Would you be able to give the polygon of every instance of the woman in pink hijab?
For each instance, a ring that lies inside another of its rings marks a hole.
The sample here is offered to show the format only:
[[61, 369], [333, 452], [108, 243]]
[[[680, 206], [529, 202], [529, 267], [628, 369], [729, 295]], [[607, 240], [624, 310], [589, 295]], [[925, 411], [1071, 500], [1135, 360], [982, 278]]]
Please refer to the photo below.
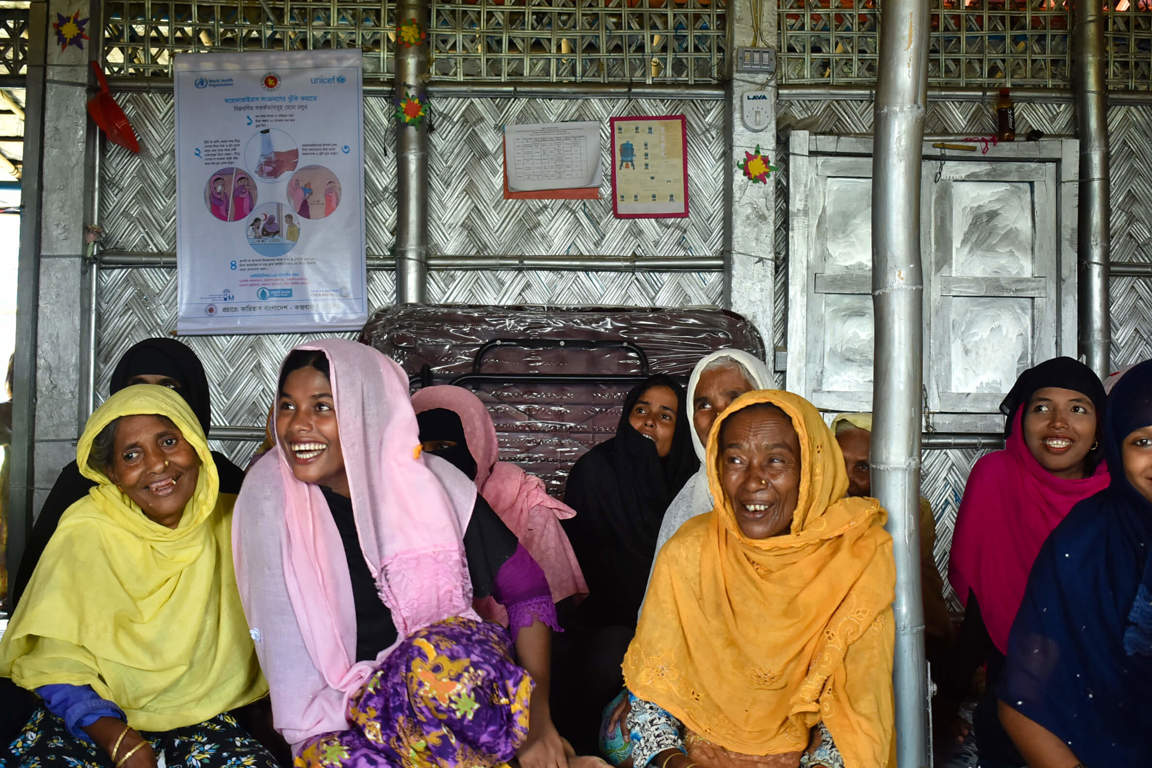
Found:
[[966, 605], [964, 624], [958, 635], [950, 667], [941, 680], [942, 698], [961, 698], [975, 667], [986, 663], [987, 691], [976, 712], [974, 725], [982, 766], [1018, 766], [1024, 764], [997, 720], [994, 688], [1003, 667], [1009, 632], [1023, 598], [1031, 566], [1047, 537], [1077, 503], [1109, 486], [1109, 477], [1098, 451], [1098, 421], [1104, 410], [1105, 394], [1098, 376], [1084, 364], [1064, 356], [1046, 361], [1022, 373], [1001, 405], [1005, 420], [1005, 448], [981, 457], [971, 471], [957, 515], [949, 562], [949, 579], [958, 598]]
[[[413, 394], [412, 401], [420, 428], [420, 437], [425, 450], [444, 458], [473, 479], [479, 492], [544, 570], [554, 604], [573, 595], [586, 595], [588, 589], [571, 545], [559, 521], [573, 517], [576, 511], [546, 493], [543, 482], [512, 463], [499, 461], [499, 448], [495, 426], [483, 402], [469, 390], [456, 386], [441, 385], [424, 388]], [[483, 618], [508, 626], [507, 612], [489, 597], [474, 606]]]
[[[238, 585], [259, 658], [270, 687], [275, 725], [290, 743], [298, 766], [334, 768], [501, 765], [515, 759], [522, 768], [564, 768], [570, 754], [553, 726], [548, 705], [549, 643], [555, 616], [543, 572], [460, 472], [442, 459], [422, 453], [405, 375], [397, 364], [372, 348], [345, 340], [328, 339], [303, 345], [290, 353], [281, 368], [275, 418], [276, 446], [253, 464], [236, 503], [233, 543]], [[513, 632], [479, 620], [472, 608], [473, 596], [493, 596], [507, 608]]]

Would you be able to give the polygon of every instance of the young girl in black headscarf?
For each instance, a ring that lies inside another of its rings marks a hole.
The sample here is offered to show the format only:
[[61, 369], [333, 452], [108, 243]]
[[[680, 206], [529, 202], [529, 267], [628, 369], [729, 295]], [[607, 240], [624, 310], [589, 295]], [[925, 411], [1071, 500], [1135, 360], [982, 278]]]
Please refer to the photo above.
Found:
[[691, 442], [683, 389], [670, 376], [653, 375], [628, 393], [615, 437], [596, 446], [576, 462], [567, 481], [565, 500], [578, 514], [563, 522], [589, 587], [589, 597], [561, 618], [567, 632], [556, 639], [553, 711], [561, 731], [582, 754], [593, 750], [602, 707], [623, 688], [620, 664], [634, 632], [655, 550], [656, 541], [667, 506], [699, 466]]

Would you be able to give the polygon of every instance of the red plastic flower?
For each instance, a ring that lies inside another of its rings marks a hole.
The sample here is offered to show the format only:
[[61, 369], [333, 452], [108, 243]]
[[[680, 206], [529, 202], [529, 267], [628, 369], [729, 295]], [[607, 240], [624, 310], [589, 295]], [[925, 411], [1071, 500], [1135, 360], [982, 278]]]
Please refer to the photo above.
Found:
[[411, 94], [406, 92], [404, 96], [398, 103], [395, 113], [397, 120], [406, 125], [418, 125], [421, 119], [426, 116], [425, 106], [419, 99]]
[[736, 165], [743, 171], [746, 178], [750, 179], [753, 183], [766, 183], [770, 174], [777, 170], [762, 153], [759, 145], [757, 145], [754, 153], [745, 152], [745, 159]]

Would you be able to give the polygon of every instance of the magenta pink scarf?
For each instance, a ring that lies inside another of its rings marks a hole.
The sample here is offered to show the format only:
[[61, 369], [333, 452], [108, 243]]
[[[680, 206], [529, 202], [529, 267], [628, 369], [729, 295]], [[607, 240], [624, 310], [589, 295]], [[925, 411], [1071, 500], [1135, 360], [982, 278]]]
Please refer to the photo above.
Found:
[[[332, 338], [301, 345], [298, 349], [324, 351], [329, 361], [332, 390], [357, 531], [364, 558], [376, 578], [380, 599], [390, 608], [399, 639], [424, 626], [451, 616], [475, 617], [463, 538], [476, 494], [467, 478], [436, 457], [422, 458], [406, 377], [397, 364], [369, 346]], [[234, 541], [238, 583], [261, 663], [271, 687], [276, 725], [294, 745], [314, 733], [346, 727], [344, 708], [346, 697], [358, 690], [376, 664], [355, 661], [356, 618], [349, 576], [340, 536], [319, 487], [296, 480], [278, 445], [252, 467], [237, 502]], [[433, 460], [449, 472], [433, 471]]]
[[[588, 594], [588, 589], [572, 547], [559, 521], [576, 515], [573, 509], [547, 494], [543, 482], [512, 463], [499, 461], [499, 449], [495, 427], [483, 402], [472, 392], [461, 387], [440, 385], [423, 388], [413, 395], [412, 402], [416, 413], [437, 409], [449, 410], [459, 415], [470, 452], [478, 467], [475, 482], [479, 492], [545, 572], [554, 603], [575, 594]], [[507, 616], [504, 608], [487, 598], [476, 607], [485, 618], [507, 625]]]
[[987, 631], [1001, 653], [1006, 652], [1009, 631], [1021, 603], [1031, 567], [1044, 541], [1076, 503], [1104, 489], [1111, 481], [1103, 461], [1091, 476], [1081, 479], [1063, 479], [1050, 474], [1033, 457], [1023, 438], [1022, 415], [1025, 408], [1019, 407], [1013, 417], [1013, 425], [1004, 449], [987, 455], [977, 461], [968, 479], [957, 517], [949, 564], [949, 579], [959, 599], [966, 602], [970, 591], [976, 595]]

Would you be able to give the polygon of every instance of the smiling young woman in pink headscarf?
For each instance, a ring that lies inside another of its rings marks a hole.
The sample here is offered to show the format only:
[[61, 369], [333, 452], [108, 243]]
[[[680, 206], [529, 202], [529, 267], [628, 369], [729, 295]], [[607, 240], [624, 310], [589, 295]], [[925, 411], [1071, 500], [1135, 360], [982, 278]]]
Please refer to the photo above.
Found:
[[992, 688], [1002, 669], [1010, 630], [1023, 598], [1030, 569], [1047, 537], [1077, 503], [1109, 485], [1107, 467], [1098, 461], [1098, 423], [1106, 402], [1103, 387], [1095, 373], [1085, 365], [1069, 357], [1057, 357], [1023, 372], [1000, 406], [1005, 416], [1005, 449], [982, 456], [972, 469], [959, 507], [949, 562], [949, 579], [959, 599], [966, 605], [964, 624], [959, 633], [950, 669], [942, 681], [942, 696], [954, 699], [962, 696], [974, 669], [981, 663], [987, 663], [988, 691], [975, 715], [975, 731], [983, 766], [1023, 764], [1000, 727]]
[[[402, 766], [502, 765], [515, 758], [523, 768], [555, 768], [567, 764], [564, 746], [551, 721], [548, 705], [549, 623], [555, 623], [554, 610], [541, 622], [539, 598], [552, 609], [543, 572], [479, 496], [473, 483], [444, 460], [422, 453], [406, 380], [398, 365], [372, 348], [344, 340], [321, 340], [290, 352], [281, 370], [275, 422], [276, 445], [251, 468], [237, 503], [234, 543], [238, 585], [260, 661], [269, 682], [276, 726], [291, 744], [299, 765], [350, 768], [382, 764]], [[473, 596], [493, 595], [511, 614], [514, 640], [500, 627], [479, 621], [472, 607]], [[533, 621], [516, 621], [525, 604], [533, 607]]]
[[[412, 401], [420, 427], [420, 437], [425, 450], [440, 456], [474, 479], [478, 491], [546, 573], [554, 604], [573, 595], [587, 594], [588, 589], [574, 551], [559, 521], [575, 516], [575, 511], [547, 494], [543, 482], [512, 463], [499, 461], [499, 449], [495, 426], [483, 402], [469, 390], [456, 386], [441, 385], [424, 388], [413, 394]], [[476, 609], [486, 619], [508, 626], [507, 612], [490, 597], [477, 602]]]

